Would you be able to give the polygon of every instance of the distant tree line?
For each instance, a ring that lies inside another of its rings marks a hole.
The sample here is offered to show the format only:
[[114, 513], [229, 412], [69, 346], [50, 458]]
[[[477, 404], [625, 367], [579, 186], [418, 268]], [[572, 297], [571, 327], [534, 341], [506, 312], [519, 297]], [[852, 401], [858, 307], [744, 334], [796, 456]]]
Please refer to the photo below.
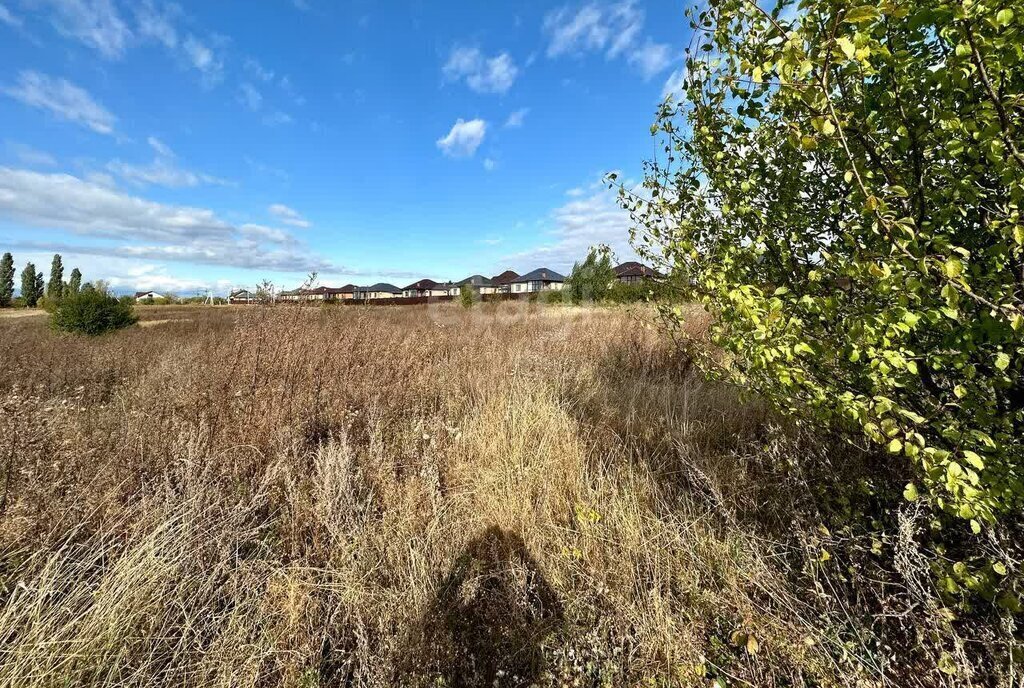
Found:
[[34, 263], [28, 261], [20, 275], [20, 288], [18, 297], [14, 297], [15, 276], [16, 272], [13, 255], [7, 251], [0, 259], [0, 308], [20, 306], [31, 308], [43, 306], [50, 308], [55, 307], [68, 295], [79, 293], [83, 288], [81, 271], [76, 267], [71, 271], [68, 281], [64, 282], [64, 266], [61, 254], [55, 254], [52, 260], [49, 279], [45, 280], [44, 274], [37, 270]]

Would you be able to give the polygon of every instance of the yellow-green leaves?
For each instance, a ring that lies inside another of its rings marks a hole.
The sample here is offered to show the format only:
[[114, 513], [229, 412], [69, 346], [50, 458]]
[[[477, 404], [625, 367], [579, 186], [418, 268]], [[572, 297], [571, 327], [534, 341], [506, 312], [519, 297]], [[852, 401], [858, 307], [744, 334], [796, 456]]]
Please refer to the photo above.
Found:
[[996, 356], [994, 362], [995, 368], [1000, 371], [1005, 371], [1009, 367], [1010, 359], [1008, 355], [1004, 352], [999, 352]]
[[849, 10], [844, 17], [843, 21], [853, 24], [858, 24], [872, 21], [880, 17], [879, 9], [872, 5], [863, 5]]
[[852, 40], [846, 36], [841, 36], [836, 41], [837, 45], [840, 49], [847, 59], [853, 59], [856, 51], [856, 48]]
[[1014, 15], [1013, 9], [1005, 8], [998, 11], [996, 15], [996, 20], [999, 25], [1004, 26], [1008, 26], [1012, 22]]
[[903, 497], [908, 501], [916, 501], [919, 497], [919, 491], [914, 483], [908, 483], [905, 488], [903, 492]]

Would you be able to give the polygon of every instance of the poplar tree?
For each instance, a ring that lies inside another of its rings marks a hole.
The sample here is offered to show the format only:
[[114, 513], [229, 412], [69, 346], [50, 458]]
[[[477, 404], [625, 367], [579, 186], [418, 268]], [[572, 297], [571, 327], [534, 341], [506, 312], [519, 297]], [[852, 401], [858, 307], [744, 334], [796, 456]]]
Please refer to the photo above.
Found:
[[45, 291], [45, 295], [48, 300], [58, 300], [62, 297], [64, 289], [63, 274], [63, 266], [61, 254], [55, 254], [52, 260], [49, 280], [46, 285]]
[[36, 306], [39, 299], [36, 288], [37, 282], [41, 280], [41, 275], [37, 274], [34, 263], [30, 262], [26, 264], [21, 274], [21, 297], [24, 301], [26, 306], [32, 308]]
[[6, 251], [0, 259], [0, 307], [9, 307], [13, 299], [15, 268], [12, 254]]

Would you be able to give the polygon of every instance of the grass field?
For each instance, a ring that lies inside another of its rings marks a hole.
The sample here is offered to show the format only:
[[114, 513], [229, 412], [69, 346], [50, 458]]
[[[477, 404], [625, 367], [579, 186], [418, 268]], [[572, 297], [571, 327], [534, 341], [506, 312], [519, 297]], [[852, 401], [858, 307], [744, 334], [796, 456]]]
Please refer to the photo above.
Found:
[[[736, 391], [704, 382], [671, 344], [648, 308], [546, 308], [511, 302], [464, 311], [455, 306], [392, 308], [141, 308], [142, 326], [97, 339], [57, 335], [39, 318], [0, 320], [0, 547], [0, 686], [159, 685], [245, 686], [674, 685], [941, 685], [946, 677], [932, 670], [941, 651], [980, 666], [986, 649], [959, 643], [963, 629], [934, 620], [913, 590], [915, 563], [900, 524], [881, 524], [871, 533], [823, 525], [821, 513], [835, 496], [829, 485], [902, 485], [902, 479], [850, 448], [784, 425]], [[900, 571], [886, 568], [902, 538]], [[703, 321], [695, 310], [689, 334], [699, 339]]]

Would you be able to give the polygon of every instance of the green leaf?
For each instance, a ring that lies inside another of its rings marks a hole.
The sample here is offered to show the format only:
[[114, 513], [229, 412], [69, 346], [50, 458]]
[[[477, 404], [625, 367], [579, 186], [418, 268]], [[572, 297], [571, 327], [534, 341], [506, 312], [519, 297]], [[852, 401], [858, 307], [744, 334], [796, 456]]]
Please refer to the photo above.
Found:
[[945, 262], [943, 266], [943, 270], [946, 275], [947, 276], [954, 279], [960, 276], [963, 271], [963, 263], [957, 257], [950, 257]]
[[906, 500], [911, 502], [916, 501], [919, 497], [919, 493], [917, 488], [914, 483], [908, 483], [903, 491], [903, 495]]
[[996, 357], [994, 363], [995, 367], [1000, 371], [1004, 371], [1008, 368], [1010, 361], [1009, 356], [1004, 352], [1000, 352]]
[[963, 454], [968, 463], [978, 470], [984, 470], [984, 463], [979, 454], [969, 450], [965, 450]]
[[1013, 19], [1014, 14], [1013, 9], [1005, 8], [998, 11], [996, 15], [996, 19], [997, 23], [1003, 26], [1009, 25]]
[[856, 48], [852, 40], [846, 36], [842, 36], [836, 40], [838, 46], [847, 59], [853, 59], [856, 51]]
[[889, 443], [887, 447], [889, 452], [895, 454], [901, 452], [903, 445], [902, 441], [897, 438], [893, 438]]
[[853, 23], [855, 24], [867, 22], [878, 18], [880, 14], [876, 6], [870, 5], [863, 5], [852, 9], [844, 16], [843, 20], [848, 23]]

